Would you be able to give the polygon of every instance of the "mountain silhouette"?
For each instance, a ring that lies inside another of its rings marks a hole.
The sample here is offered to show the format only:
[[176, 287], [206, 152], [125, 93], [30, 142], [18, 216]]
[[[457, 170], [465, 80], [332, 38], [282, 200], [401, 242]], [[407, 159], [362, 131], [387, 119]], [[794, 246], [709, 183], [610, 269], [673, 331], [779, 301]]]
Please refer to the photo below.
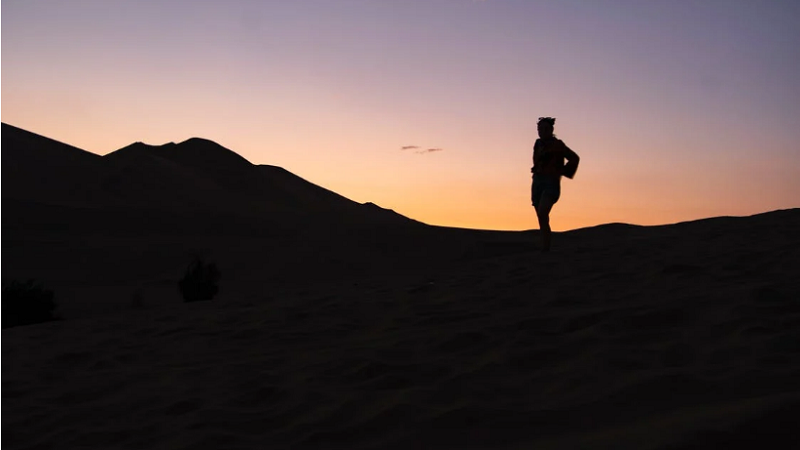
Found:
[[391, 211], [369, 204], [360, 204], [310, 182], [282, 168], [268, 165], [254, 165], [236, 153], [210, 140], [199, 138], [156, 146], [137, 142], [101, 157], [69, 145], [2, 123], [4, 191], [2, 199], [11, 201], [12, 206], [34, 205], [40, 210], [45, 206], [65, 208], [80, 208], [93, 210], [125, 211], [129, 216], [137, 211], [162, 217], [184, 214], [261, 219], [290, 226], [329, 223], [405, 225], [419, 223]]
[[158, 146], [154, 146], [137, 142], [104, 156], [104, 159], [117, 161], [134, 160], [146, 155], [167, 160], [179, 165], [209, 170], [241, 170], [252, 165], [249, 161], [232, 151], [212, 141], [200, 138], [191, 138], [178, 144], [170, 143]]

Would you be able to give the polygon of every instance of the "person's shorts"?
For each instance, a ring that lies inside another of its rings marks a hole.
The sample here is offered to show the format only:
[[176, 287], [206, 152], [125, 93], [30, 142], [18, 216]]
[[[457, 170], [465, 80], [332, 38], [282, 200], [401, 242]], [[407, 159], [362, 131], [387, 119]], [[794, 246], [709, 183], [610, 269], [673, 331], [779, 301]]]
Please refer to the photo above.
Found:
[[546, 195], [550, 198], [553, 204], [557, 202], [560, 196], [560, 180], [557, 178], [549, 177], [535, 174], [533, 177], [532, 188], [532, 205], [537, 209], [543, 196]]

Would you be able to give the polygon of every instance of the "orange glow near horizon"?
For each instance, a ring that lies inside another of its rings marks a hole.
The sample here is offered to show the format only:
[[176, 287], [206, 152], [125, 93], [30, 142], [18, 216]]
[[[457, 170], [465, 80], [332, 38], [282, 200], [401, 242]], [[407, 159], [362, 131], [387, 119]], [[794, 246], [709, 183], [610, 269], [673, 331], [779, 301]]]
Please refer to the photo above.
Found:
[[[415, 154], [395, 148], [388, 148], [369, 159], [360, 149], [335, 149], [319, 158], [318, 164], [308, 164], [302, 153], [319, 144], [302, 140], [268, 144], [239, 141], [235, 135], [223, 136], [219, 143], [241, 154], [255, 164], [279, 165], [309, 181], [359, 202], [372, 202], [426, 224], [477, 229], [525, 230], [538, 228], [535, 212], [530, 205], [530, 149], [521, 148], [514, 164], [504, 165], [461, 160], [457, 151], [446, 150], [436, 154]], [[583, 152], [581, 167], [575, 180], [562, 180], [562, 196], [553, 211], [551, 218], [554, 231], [562, 231], [615, 222], [649, 225], [665, 224], [723, 215], [746, 215], [791, 207], [792, 187], [793, 166], [776, 161], [777, 170], [771, 175], [765, 172], [769, 167], [758, 168], [764, 192], [771, 187], [785, 196], [765, 199], [757, 192], [739, 197], [740, 202], [733, 202], [727, 188], [735, 190], [736, 179], [748, 176], [746, 170], [734, 171], [731, 177], [708, 174], [707, 184], [724, 187], [719, 191], [704, 186], [701, 167], [696, 168], [695, 184], [671, 185], [670, 176], [656, 173], [604, 174], [605, 167], [592, 161], [591, 154], [604, 153], [595, 148], [592, 152]], [[138, 140], [154, 145], [185, 140], [201, 133], [188, 133], [168, 138], [169, 129], [150, 137], [133, 137], [110, 146], [104, 140], [111, 141], [129, 131], [105, 127], [106, 134], [99, 133], [84, 139], [46, 136], [103, 155]], [[274, 159], [264, 148], [285, 148], [296, 147], [297, 152], [276, 152]], [[466, 174], [477, 173], [474, 179], [451, 167], [454, 164], [466, 164]], [[111, 149], [97, 152], [97, 147]], [[32, 126], [28, 131], [39, 132]], [[706, 191], [701, 197], [694, 194]], [[386, 171], [386, 164], [394, 168]]]

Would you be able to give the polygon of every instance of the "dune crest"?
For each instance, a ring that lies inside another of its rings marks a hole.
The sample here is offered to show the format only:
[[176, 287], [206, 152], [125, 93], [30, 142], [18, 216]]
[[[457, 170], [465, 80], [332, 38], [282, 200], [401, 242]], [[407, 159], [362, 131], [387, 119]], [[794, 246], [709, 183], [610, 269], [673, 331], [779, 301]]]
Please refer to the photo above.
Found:
[[[137, 142], [101, 157], [3, 123], [4, 164], [8, 169], [3, 197], [16, 201], [18, 205], [25, 202], [55, 205], [111, 209], [144, 210], [161, 210], [172, 214], [181, 213], [215, 215], [219, 213], [243, 219], [282, 221], [293, 224], [337, 222], [371, 224], [377, 223], [400, 225], [418, 223], [399, 214], [368, 208], [278, 167], [265, 165], [254, 165], [236, 153], [210, 140], [195, 137], [176, 144], [153, 145]], [[186, 217], [187, 222], [199, 219]]]

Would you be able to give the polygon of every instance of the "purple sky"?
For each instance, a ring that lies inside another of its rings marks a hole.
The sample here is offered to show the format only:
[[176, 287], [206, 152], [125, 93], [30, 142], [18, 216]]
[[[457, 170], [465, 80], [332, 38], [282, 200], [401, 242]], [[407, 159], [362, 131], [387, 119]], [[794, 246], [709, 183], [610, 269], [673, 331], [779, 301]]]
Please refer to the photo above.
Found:
[[563, 181], [563, 197], [553, 211], [554, 229], [567, 229], [613, 221], [646, 224], [664, 223], [718, 215], [743, 215], [800, 205], [800, 1], [505, 1], [501, 0], [355, 1], [7, 1], [2, 2], [2, 121], [103, 155], [136, 140], [156, 144], [199, 136], [215, 140], [256, 163], [280, 165], [309, 180], [361, 202], [370, 201], [428, 223], [480, 228], [526, 229], [538, 226], [529, 199], [531, 148], [539, 115], [556, 116], [556, 133], [583, 158], [576, 179]]

